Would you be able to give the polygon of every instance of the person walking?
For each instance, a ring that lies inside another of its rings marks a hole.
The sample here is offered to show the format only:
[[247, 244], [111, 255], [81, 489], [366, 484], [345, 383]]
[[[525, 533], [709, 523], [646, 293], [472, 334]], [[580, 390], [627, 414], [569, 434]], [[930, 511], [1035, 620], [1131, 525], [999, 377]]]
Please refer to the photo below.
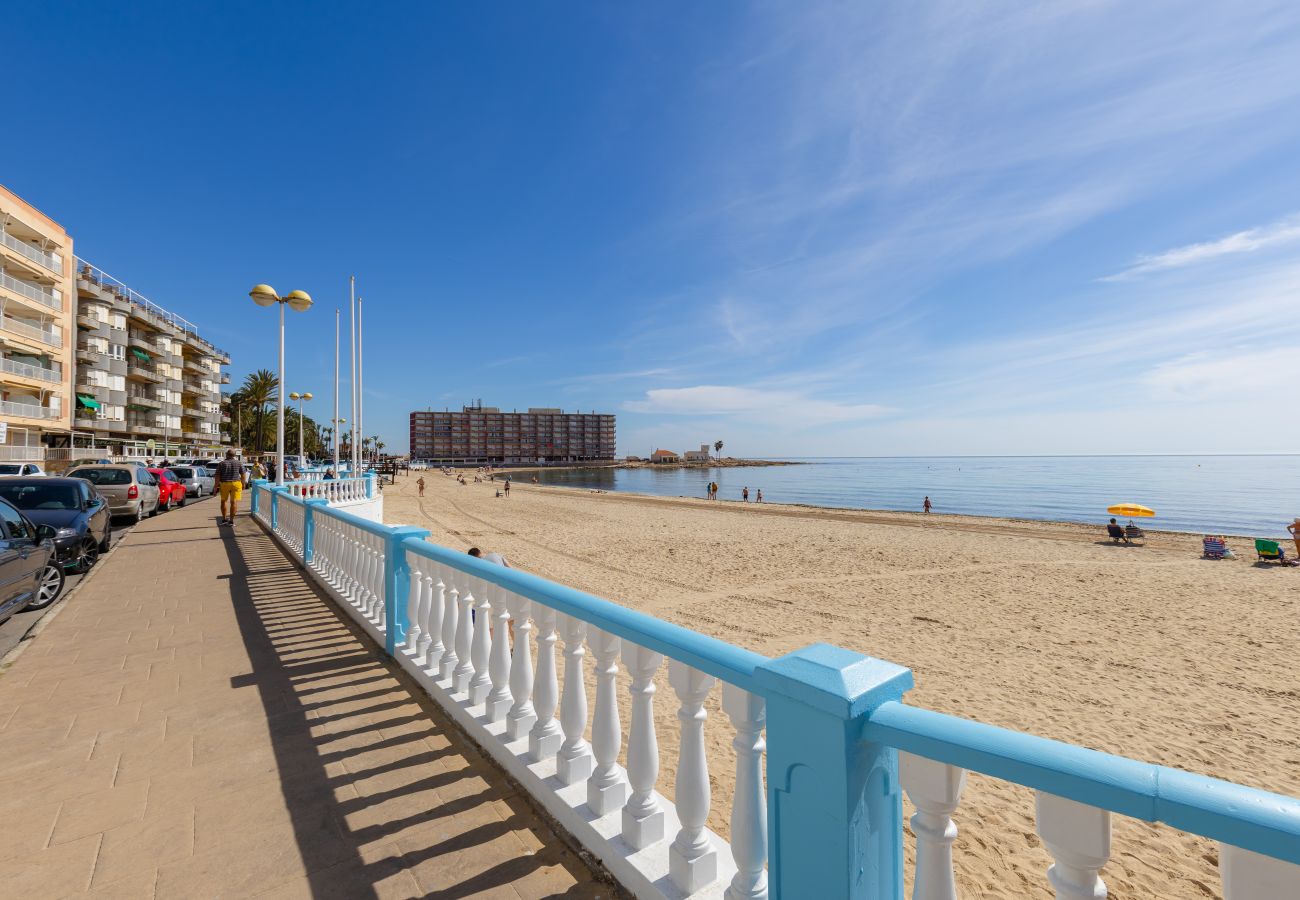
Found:
[[756, 502], [759, 503], [763, 503], [763, 498], [762, 489], [757, 489]]
[[743, 502], [749, 502], [749, 490], [747, 486], [745, 486], [742, 491], [742, 496]]
[[222, 518], [220, 524], [233, 525], [247, 474], [242, 464], [236, 457], [234, 449], [228, 449], [225, 458], [216, 466], [215, 479], [220, 496]]
[[424, 496], [425, 486], [425, 482], [422, 476], [417, 479], [418, 494], [419, 498]]
[[924, 499], [923, 503], [923, 507], [924, 513], [929, 514], [932, 508], [932, 504], [930, 499], [927, 494]]
[[507, 477], [504, 483], [504, 494], [507, 499], [510, 494], [511, 481], [509, 477]]

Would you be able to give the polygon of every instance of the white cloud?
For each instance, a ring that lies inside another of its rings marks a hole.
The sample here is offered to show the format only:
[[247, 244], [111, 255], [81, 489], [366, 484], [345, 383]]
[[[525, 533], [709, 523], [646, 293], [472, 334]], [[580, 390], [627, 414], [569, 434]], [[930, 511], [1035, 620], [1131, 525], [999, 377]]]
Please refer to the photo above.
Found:
[[866, 420], [884, 415], [889, 409], [879, 404], [845, 403], [817, 399], [796, 391], [713, 385], [701, 385], [689, 387], [647, 390], [645, 399], [625, 404], [625, 408], [633, 412], [670, 415], [726, 417], [737, 421], [776, 424], [792, 427], [805, 427]]
[[1140, 256], [1134, 264], [1120, 273], [1106, 277], [1102, 281], [1117, 281], [1155, 272], [1200, 264], [1224, 257], [1248, 253], [1300, 240], [1300, 215], [1293, 215], [1278, 222], [1241, 231], [1216, 240], [1177, 247], [1155, 255]]
[[1290, 387], [1300, 380], [1300, 355], [1293, 346], [1258, 350], [1246, 349], [1222, 354], [1196, 353], [1157, 365], [1148, 372], [1143, 380], [1156, 400], [1217, 400], [1234, 398], [1275, 401], [1280, 405], [1289, 394]]

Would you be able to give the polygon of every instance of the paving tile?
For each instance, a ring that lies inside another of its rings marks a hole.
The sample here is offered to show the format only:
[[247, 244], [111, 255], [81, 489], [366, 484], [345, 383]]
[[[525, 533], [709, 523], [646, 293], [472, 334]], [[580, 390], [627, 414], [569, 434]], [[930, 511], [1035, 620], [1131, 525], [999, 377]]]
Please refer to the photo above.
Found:
[[26, 799], [20, 799], [0, 806], [0, 820], [3, 824], [4, 841], [0, 841], [0, 867], [6, 861], [37, 853], [46, 847], [61, 806], [61, 802], [43, 803], [38, 804]]
[[0, 896], [11, 898], [59, 897], [84, 891], [89, 885], [101, 838], [98, 833], [77, 840], [53, 846], [0, 867]]
[[142, 820], [112, 828], [105, 832], [92, 881], [92, 888], [100, 888], [113, 882], [129, 878], [144, 868], [152, 871], [159, 865], [187, 858], [192, 854], [194, 846], [194, 819], [192, 811], [182, 810], [152, 819]]
[[94, 883], [89, 891], [71, 896], [79, 898], [94, 898], [94, 900], [149, 900], [154, 897], [154, 890], [157, 877], [157, 869], [146, 861], [135, 871], [123, 878], [107, 883], [99, 883], [97, 867]]
[[143, 817], [147, 800], [148, 782], [138, 782], [70, 798], [63, 803], [50, 840], [51, 846], [72, 841], [122, 825], [136, 821]]

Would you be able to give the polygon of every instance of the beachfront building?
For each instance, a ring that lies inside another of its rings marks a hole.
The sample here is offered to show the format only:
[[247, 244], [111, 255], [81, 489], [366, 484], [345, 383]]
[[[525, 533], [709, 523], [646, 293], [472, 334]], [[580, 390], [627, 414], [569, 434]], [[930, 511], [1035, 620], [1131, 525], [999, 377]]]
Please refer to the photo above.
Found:
[[707, 462], [711, 460], [710, 446], [706, 444], [700, 446], [700, 450], [691, 450], [685, 451], [683, 459], [687, 462]]
[[70, 455], [92, 448], [109, 455], [131, 457], [216, 456], [222, 444], [221, 386], [231, 380], [221, 367], [230, 363], [229, 354], [199, 336], [196, 325], [157, 305], [88, 262], [76, 260], [77, 311], [76, 315], [75, 410]]
[[449, 465], [551, 464], [612, 461], [615, 455], [616, 423], [613, 414], [572, 412], [568, 414], [557, 408], [531, 408], [524, 412], [502, 412], [498, 407], [464, 406], [460, 412], [427, 410], [410, 413], [410, 455], [412, 460]]
[[67, 437], [70, 429], [70, 396], [72, 376], [70, 334], [74, 302], [71, 297], [72, 239], [59, 224], [0, 185], [0, 462], [44, 463], [48, 444]]
[[652, 463], [676, 463], [680, 461], [679, 455], [672, 451], [663, 449], [657, 449], [651, 454], [650, 458]]

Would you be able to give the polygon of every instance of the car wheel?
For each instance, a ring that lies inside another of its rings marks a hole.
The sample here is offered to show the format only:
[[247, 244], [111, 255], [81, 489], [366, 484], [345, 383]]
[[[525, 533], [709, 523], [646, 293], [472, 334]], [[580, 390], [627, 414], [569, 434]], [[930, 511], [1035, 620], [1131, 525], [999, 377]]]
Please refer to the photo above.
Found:
[[59, 596], [64, 588], [65, 576], [63, 568], [57, 561], [52, 559], [42, 572], [34, 600], [29, 604], [28, 609], [43, 609], [53, 603]]
[[177, 504], [176, 504], [178, 508], [184, 506], [186, 502], [187, 497], [183, 494]]
[[111, 548], [111, 537], [112, 533], [111, 528], [111, 524], [105, 528], [103, 540], [99, 544], [99, 550], [101, 554], [108, 552]]
[[138, 504], [136, 512], [134, 516], [134, 524], [140, 524], [146, 518], [144, 501], [142, 499]]
[[94, 565], [98, 561], [100, 549], [100, 545], [91, 536], [87, 536], [84, 540], [82, 545], [80, 557], [78, 563], [79, 572], [83, 573], [88, 572]]
[[160, 513], [166, 512], [170, 510], [170, 495], [165, 502], [160, 499], [157, 510]]

